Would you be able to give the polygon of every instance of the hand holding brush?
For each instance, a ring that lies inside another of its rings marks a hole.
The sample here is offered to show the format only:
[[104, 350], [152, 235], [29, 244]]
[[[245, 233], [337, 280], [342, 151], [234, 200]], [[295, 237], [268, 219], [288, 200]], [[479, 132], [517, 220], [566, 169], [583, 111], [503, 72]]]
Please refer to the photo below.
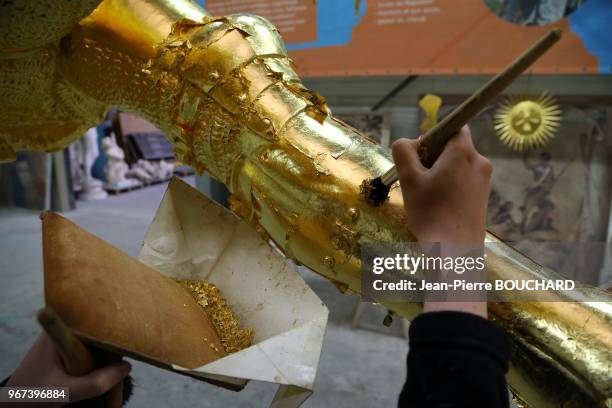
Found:
[[[442, 151], [447, 142], [464, 126], [521, 74], [544, 54], [554, 44], [561, 38], [562, 33], [561, 29], [554, 29], [541, 38], [502, 71], [489, 81], [431, 129], [419, 137], [419, 146], [418, 151], [421, 162], [426, 167], [431, 167]], [[361, 189], [365, 200], [372, 205], [381, 205], [387, 198], [391, 187], [398, 179], [395, 165], [379, 178], [365, 180], [362, 184]]]

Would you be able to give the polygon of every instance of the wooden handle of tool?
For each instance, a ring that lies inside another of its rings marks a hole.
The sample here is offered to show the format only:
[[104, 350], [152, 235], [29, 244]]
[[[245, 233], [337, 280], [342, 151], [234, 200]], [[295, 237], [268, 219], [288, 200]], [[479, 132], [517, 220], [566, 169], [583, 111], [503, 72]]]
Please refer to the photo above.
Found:
[[68, 374], [75, 376], [82, 376], [92, 371], [96, 367], [94, 356], [87, 348], [72, 332], [55, 312], [50, 307], [45, 307], [38, 312], [37, 319], [40, 324], [54, 343], [61, 357]]
[[562, 30], [557, 28], [551, 31], [540, 39], [524, 52], [502, 71], [490, 80], [425, 134], [420, 137], [419, 156], [424, 166], [431, 167], [443, 150], [445, 145], [453, 136], [511, 83], [540, 57], [554, 44], [561, 38]]

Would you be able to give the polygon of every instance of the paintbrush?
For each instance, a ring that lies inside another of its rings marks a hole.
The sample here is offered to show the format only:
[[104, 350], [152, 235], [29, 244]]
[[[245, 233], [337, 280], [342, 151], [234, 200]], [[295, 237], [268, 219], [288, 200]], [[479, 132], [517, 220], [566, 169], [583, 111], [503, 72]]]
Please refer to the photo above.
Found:
[[[419, 144], [418, 153], [423, 166], [431, 167], [443, 150], [445, 145], [452, 137], [521, 74], [544, 54], [554, 44], [561, 38], [562, 30], [557, 28], [552, 30], [533, 44], [501, 72], [496, 75], [431, 129], [419, 137]], [[361, 186], [361, 192], [367, 202], [373, 205], [381, 205], [388, 197], [391, 186], [398, 180], [398, 176], [395, 165], [383, 175], [374, 179], [365, 179]]]

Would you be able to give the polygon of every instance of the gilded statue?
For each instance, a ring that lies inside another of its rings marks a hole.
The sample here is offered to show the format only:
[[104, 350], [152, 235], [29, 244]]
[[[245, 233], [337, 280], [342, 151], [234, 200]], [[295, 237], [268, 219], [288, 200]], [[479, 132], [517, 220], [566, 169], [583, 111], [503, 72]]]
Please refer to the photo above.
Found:
[[[330, 279], [343, 291], [360, 292], [360, 246], [366, 243], [414, 240], [404, 226], [402, 195], [396, 186], [383, 205], [372, 207], [361, 198], [359, 187], [364, 179], [378, 177], [393, 165], [388, 151], [332, 116], [322, 96], [306, 88], [296, 73], [277, 29], [263, 18], [246, 14], [212, 17], [189, 0], [49, 0], [42, 2], [5, 1], [0, 4], [0, 160], [12, 161], [19, 150], [54, 151], [65, 147], [102, 120], [110, 106], [138, 114], [158, 126], [172, 142], [176, 157], [200, 173], [206, 171], [229, 187], [231, 209], [291, 258]], [[489, 303], [490, 318], [506, 329], [513, 341], [514, 348], [508, 380], [518, 397], [534, 407], [573, 406], [612, 406], [612, 305], [610, 296], [593, 287], [576, 290], [573, 297], [559, 294], [554, 302], [529, 303], [511, 302]], [[556, 276], [510, 248], [500, 244], [488, 250], [488, 269], [492, 279]], [[419, 313], [420, 305], [412, 303], [390, 303], [383, 306], [409, 319]], [[592, 294], [606, 302], [579, 302]], [[489, 233], [487, 241], [499, 241]]]

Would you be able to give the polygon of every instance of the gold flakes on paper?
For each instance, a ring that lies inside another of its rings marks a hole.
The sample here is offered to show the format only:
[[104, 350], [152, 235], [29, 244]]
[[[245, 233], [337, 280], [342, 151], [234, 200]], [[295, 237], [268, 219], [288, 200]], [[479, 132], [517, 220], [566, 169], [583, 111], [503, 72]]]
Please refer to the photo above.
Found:
[[[216, 286], [210, 283], [203, 281], [198, 281], [175, 279], [175, 281], [185, 288], [194, 298], [208, 316], [216, 331], [225, 352], [229, 354], [239, 351], [248, 347], [252, 344], [253, 336], [253, 328], [240, 328], [238, 320]], [[211, 348], [214, 347], [211, 343]]]

